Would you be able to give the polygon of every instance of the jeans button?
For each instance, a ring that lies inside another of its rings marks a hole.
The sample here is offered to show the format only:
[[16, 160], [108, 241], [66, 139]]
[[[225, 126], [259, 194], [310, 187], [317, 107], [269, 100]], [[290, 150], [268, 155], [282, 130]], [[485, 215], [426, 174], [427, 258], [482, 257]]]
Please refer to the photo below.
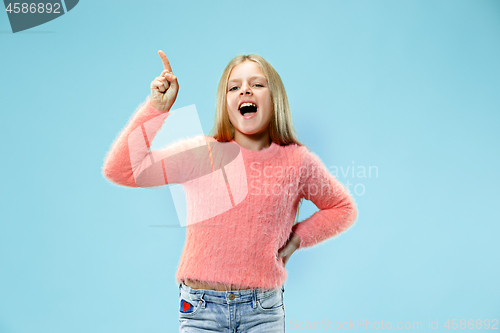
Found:
[[235, 295], [231, 293], [231, 295], [230, 293], [228, 297], [230, 300], [234, 300], [235, 299]]

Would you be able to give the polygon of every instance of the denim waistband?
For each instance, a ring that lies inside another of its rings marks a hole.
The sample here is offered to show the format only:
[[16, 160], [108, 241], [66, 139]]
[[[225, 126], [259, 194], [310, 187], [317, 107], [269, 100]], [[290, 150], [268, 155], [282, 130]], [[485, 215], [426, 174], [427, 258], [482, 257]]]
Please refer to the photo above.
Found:
[[263, 289], [259, 288], [251, 289], [237, 290], [223, 291], [200, 289], [194, 289], [181, 282], [179, 285], [180, 289], [186, 293], [190, 294], [193, 298], [217, 303], [228, 304], [240, 303], [266, 299], [273, 296], [280, 291], [284, 292], [284, 285], [273, 289]]

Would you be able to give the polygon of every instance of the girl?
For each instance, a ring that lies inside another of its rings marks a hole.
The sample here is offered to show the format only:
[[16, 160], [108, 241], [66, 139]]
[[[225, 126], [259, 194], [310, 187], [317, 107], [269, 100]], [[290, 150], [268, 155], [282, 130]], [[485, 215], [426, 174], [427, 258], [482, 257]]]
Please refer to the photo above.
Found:
[[[329, 174], [322, 161], [296, 139], [286, 94], [281, 78], [272, 66], [259, 55], [240, 55], [231, 60], [223, 72], [217, 91], [216, 118], [212, 136], [200, 136], [180, 140], [160, 150], [150, 151], [150, 143], [166, 119], [178, 93], [179, 85], [165, 54], [159, 51], [165, 70], [151, 82], [151, 94], [135, 113], [114, 143], [106, 158], [103, 170], [104, 177], [117, 184], [134, 187], [145, 187], [179, 183], [186, 184], [188, 205], [188, 223], [184, 248], [176, 274], [179, 291], [179, 312], [180, 332], [285, 332], [284, 285], [287, 275], [285, 264], [296, 250], [312, 246], [338, 234], [354, 223], [357, 213], [354, 201], [342, 184]], [[294, 223], [302, 197], [312, 201], [320, 210], [300, 223]]]

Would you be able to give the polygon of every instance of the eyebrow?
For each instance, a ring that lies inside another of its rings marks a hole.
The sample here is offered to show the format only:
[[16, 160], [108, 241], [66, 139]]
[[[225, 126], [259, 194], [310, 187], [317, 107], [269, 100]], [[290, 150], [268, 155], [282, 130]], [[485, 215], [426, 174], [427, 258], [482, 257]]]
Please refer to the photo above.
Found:
[[[250, 77], [250, 79], [254, 79], [259, 78], [263, 79], [267, 81], [265, 77], [264, 76], [260, 76], [260, 75], [258, 76], [254, 76]], [[240, 81], [240, 79], [230, 79], [232, 80], [228, 80], [228, 83], [236, 81]]]

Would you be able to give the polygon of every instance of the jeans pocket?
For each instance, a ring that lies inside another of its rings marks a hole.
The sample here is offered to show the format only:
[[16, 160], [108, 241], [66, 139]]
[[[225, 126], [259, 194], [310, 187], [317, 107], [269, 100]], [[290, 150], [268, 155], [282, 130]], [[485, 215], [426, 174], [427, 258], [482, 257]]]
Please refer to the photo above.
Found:
[[283, 294], [282, 289], [280, 288], [268, 294], [264, 294], [257, 299], [257, 308], [262, 312], [266, 312], [279, 310], [284, 309]]
[[203, 301], [200, 296], [193, 294], [188, 293], [180, 288], [179, 291], [179, 317], [191, 317], [198, 313], [202, 307]]

